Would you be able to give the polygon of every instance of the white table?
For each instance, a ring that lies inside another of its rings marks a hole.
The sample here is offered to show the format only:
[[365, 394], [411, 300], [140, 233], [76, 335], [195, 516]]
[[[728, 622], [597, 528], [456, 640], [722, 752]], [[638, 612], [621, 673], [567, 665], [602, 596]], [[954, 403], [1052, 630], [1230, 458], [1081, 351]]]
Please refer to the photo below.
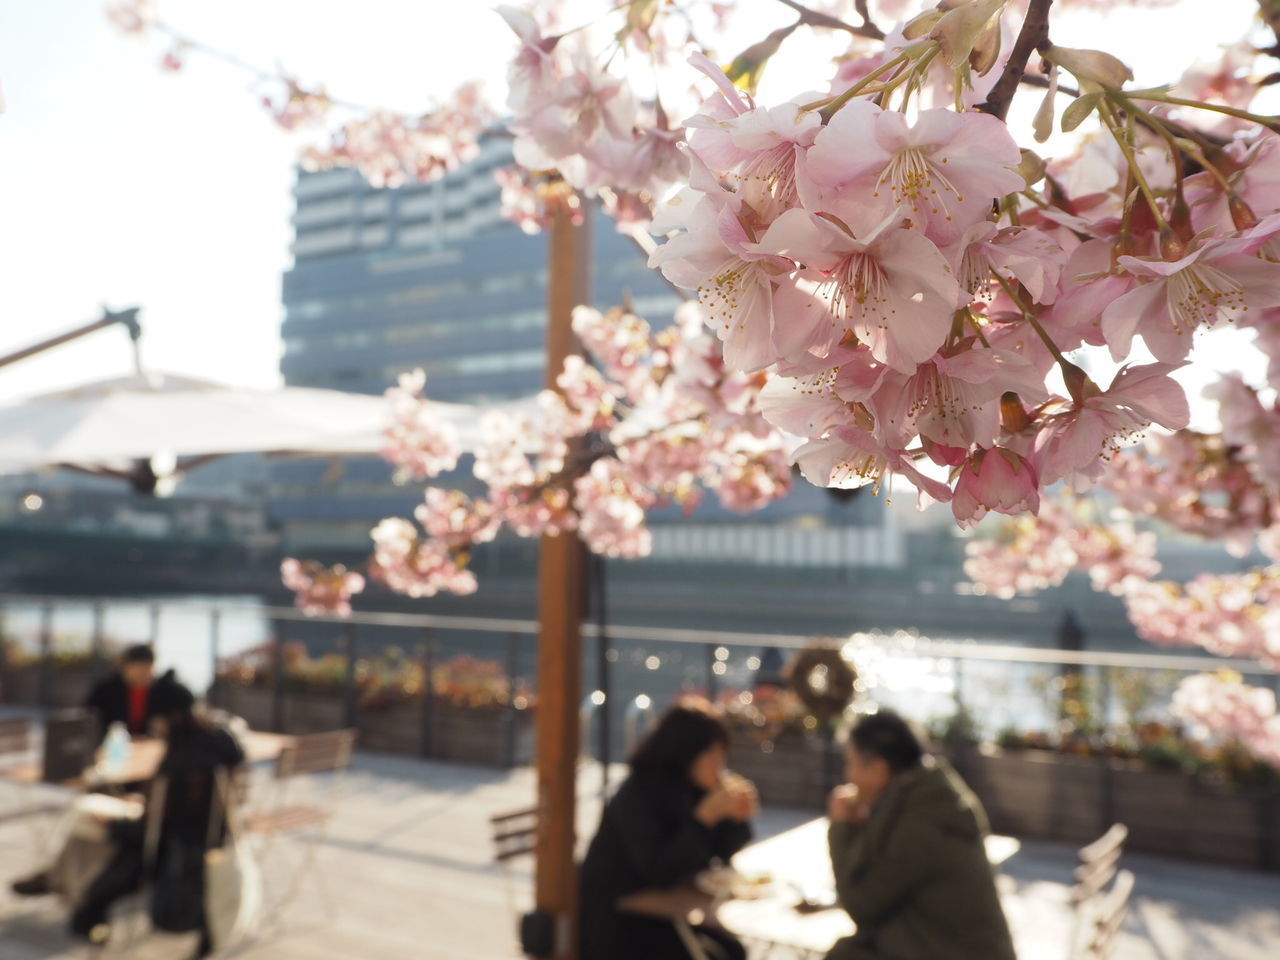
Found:
[[[834, 883], [827, 842], [828, 820], [819, 818], [744, 849], [734, 857], [733, 866], [743, 874], [770, 874], [775, 879], [771, 891], [761, 899], [728, 901], [718, 908], [717, 917], [726, 928], [746, 940], [791, 948], [796, 955], [825, 954], [838, 939], [852, 935], [856, 928], [848, 914], [838, 907], [807, 913], [799, 912], [796, 907], [805, 891], [833, 891]], [[993, 864], [1003, 863], [1017, 852], [1020, 843], [1013, 837], [990, 836], [986, 844], [988, 856]]]

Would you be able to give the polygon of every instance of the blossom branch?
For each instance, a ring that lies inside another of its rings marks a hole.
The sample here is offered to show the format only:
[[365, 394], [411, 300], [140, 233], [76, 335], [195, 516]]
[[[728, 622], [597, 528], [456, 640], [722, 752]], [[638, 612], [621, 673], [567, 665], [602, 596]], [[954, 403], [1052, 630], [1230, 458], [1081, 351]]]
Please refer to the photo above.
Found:
[[884, 40], [885, 33], [870, 20], [866, 0], [858, 0], [857, 7], [858, 13], [863, 19], [863, 25], [850, 24], [835, 17], [808, 7], [794, 0], [776, 0], [800, 15], [800, 23], [807, 25], [844, 31], [860, 37], [876, 40]]
[[1053, 0], [1032, 0], [1029, 9], [1016, 42], [1003, 72], [984, 103], [977, 108], [1002, 120], [1006, 119], [1013, 98], [1026, 73], [1026, 66], [1032, 52], [1045, 49], [1049, 42], [1049, 12]]

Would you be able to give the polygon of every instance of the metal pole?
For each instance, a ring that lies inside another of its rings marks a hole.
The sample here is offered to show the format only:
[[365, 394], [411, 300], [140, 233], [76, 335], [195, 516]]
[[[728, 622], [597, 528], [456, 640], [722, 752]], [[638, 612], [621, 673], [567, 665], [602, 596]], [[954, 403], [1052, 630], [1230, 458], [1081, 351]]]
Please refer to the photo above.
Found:
[[92, 611], [91, 644], [91, 676], [95, 681], [101, 677], [104, 671], [105, 663], [105, 641], [104, 632], [105, 610], [104, 605], [101, 601], [97, 601], [93, 604]]
[[38, 678], [38, 705], [44, 709], [52, 705], [53, 632], [54, 604], [46, 603], [42, 608], [40, 633], [39, 637], [40, 667]]
[[[538, 701], [536, 739], [538, 826], [535, 843], [535, 901], [538, 911], [549, 917], [554, 931], [553, 960], [573, 960], [577, 957], [576, 774], [578, 755], [578, 709], [581, 697], [582, 661], [581, 624], [585, 608], [585, 551], [576, 533], [542, 537], [539, 567]], [[548, 277], [547, 388], [559, 389], [555, 381], [567, 357], [578, 351], [571, 325], [572, 309], [589, 301], [590, 211], [583, 225], [574, 226], [570, 210], [559, 207], [551, 226]], [[580, 452], [576, 444], [569, 452], [568, 462], [573, 465]]]
[[216, 687], [220, 665], [221, 611], [213, 607], [210, 612], [210, 621], [209, 625], [211, 676], [209, 689], [211, 691]]
[[125, 325], [135, 345], [141, 333], [136, 317], [139, 308], [129, 308], [122, 311], [114, 312], [104, 309], [104, 314], [102, 318], [9, 354], [0, 357], [0, 367], [11, 364], [77, 339], [118, 323]]
[[149, 616], [150, 622], [148, 643], [154, 648], [158, 645], [161, 614], [161, 607], [157, 604], [152, 604], [149, 609]]
[[707, 673], [707, 699], [714, 702], [718, 695], [719, 685], [717, 667], [719, 661], [716, 656], [717, 644], [708, 643], [704, 645]]
[[609, 642], [607, 632], [607, 559], [602, 556], [595, 556], [593, 565], [597, 630], [597, 688], [604, 698], [599, 706], [598, 747], [598, 758], [601, 769], [601, 800], [606, 801], [609, 795], [609, 783], [611, 756], [611, 714], [613, 698], [611, 687], [611, 672], [609, 660]]
[[504, 751], [506, 766], [515, 766], [517, 760], [518, 709], [515, 704], [515, 693], [519, 676], [519, 636], [515, 633], [509, 633], [507, 637], [507, 646], [506, 669], [508, 689], [508, 700], [505, 718], [506, 722]]
[[357, 679], [358, 657], [358, 638], [354, 624], [348, 622], [343, 625], [342, 645], [346, 663], [344, 682], [344, 724], [348, 729], [356, 727], [357, 711]]
[[284, 732], [285, 721], [284, 710], [284, 699], [285, 689], [283, 643], [277, 626], [273, 635], [272, 648], [273, 676], [272, 699], [272, 718], [273, 730], [277, 732]]
[[428, 629], [424, 631], [424, 639], [421, 645], [420, 656], [423, 674], [421, 750], [423, 757], [432, 757], [434, 749], [434, 714], [435, 710], [434, 665], [435, 642], [432, 630]]

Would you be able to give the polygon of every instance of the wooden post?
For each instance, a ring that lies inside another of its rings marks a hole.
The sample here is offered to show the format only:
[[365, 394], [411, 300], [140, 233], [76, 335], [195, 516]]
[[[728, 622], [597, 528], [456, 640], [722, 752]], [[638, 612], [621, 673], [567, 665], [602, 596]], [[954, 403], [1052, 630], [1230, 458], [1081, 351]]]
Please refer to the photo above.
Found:
[[[581, 626], [586, 604], [586, 556], [577, 534], [563, 533], [558, 536], [544, 536], [541, 542], [539, 569], [539, 632], [537, 658], [536, 768], [539, 817], [535, 851], [535, 900], [537, 908], [554, 917], [556, 934], [555, 960], [574, 960], [577, 955], [577, 874], [575, 858], [576, 774], [579, 746], [578, 710], [581, 697], [582, 653]], [[548, 280], [547, 387], [558, 390], [555, 382], [566, 358], [579, 350], [570, 324], [573, 307], [590, 301], [589, 281], [590, 247], [589, 219], [577, 227], [562, 207], [556, 214], [550, 233]], [[576, 460], [572, 449], [567, 462]]]

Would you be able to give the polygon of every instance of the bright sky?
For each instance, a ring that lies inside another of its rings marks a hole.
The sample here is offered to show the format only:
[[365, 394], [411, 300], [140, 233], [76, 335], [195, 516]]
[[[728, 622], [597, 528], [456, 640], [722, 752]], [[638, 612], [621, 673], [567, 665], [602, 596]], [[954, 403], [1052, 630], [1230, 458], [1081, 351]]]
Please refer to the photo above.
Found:
[[[300, 141], [274, 126], [241, 72], [195, 55], [179, 75], [163, 75], [155, 66], [162, 50], [121, 37], [105, 20], [102, 0], [0, 0], [6, 27], [0, 39], [0, 77], [8, 107], [0, 123], [0, 261], [7, 265], [0, 287], [0, 354], [99, 316], [101, 304], [143, 307], [144, 362], [151, 368], [252, 385], [278, 383], [280, 276], [289, 263], [292, 168]], [[167, 20], [194, 36], [263, 66], [279, 62], [305, 81], [323, 81], [335, 97], [407, 110], [422, 109], [469, 77], [482, 76], [500, 99], [511, 38], [487, 0], [158, 0]], [[1098, 46], [1120, 54], [1135, 68], [1140, 84], [1172, 80], [1189, 61], [1241, 36], [1256, 8], [1255, 0], [1187, 0], [1176, 11], [1122, 8], [1100, 16], [1077, 15], [1055, 21], [1055, 40], [1065, 45]], [[0, 371], [0, 400], [127, 372], [132, 364], [124, 332], [110, 331]], [[761, 96], [783, 96], [813, 85], [813, 52], [796, 48], [771, 67]], [[746, 21], [759, 35], [790, 19], [785, 9], [769, 0], [741, 0], [762, 14]]]

